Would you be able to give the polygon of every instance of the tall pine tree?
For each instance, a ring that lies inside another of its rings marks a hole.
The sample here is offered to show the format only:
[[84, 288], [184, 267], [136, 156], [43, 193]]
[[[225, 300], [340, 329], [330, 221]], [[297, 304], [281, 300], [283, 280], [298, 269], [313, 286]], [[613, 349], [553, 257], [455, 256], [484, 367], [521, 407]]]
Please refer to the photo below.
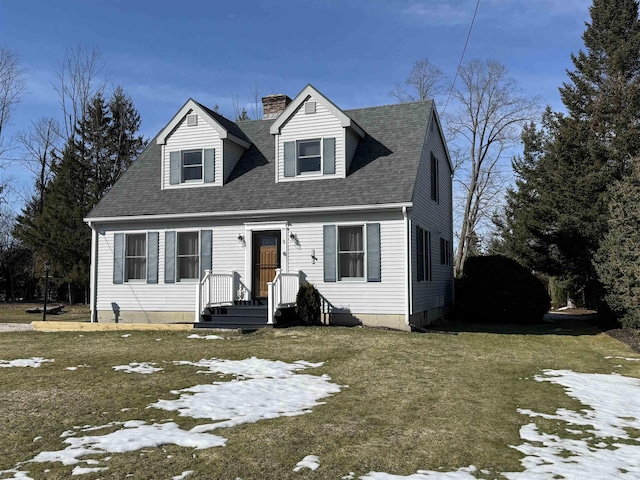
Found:
[[[515, 190], [510, 193], [504, 223], [509, 225], [502, 232], [505, 245], [511, 245], [513, 256], [524, 255], [531, 268], [570, 280], [574, 296], [579, 295], [594, 306], [602, 297], [601, 286], [594, 265], [594, 256], [607, 229], [609, 186], [628, 172], [633, 158], [640, 153], [640, 25], [637, 0], [594, 0], [590, 9], [591, 23], [587, 23], [583, 37], [585, 49], [571, 56], [575, 69], [568, 72], [569, 80], [559, 89], [568, 114], [554, 116], [551, 129], [547, 129], [547, 139], [540, 145], [532, 142], [525, 150], [524, 163], [515, 166], [518, 179]], [[526, 157], [535, 154], [535, 161]], [[532, 135], [525, 130], [524, 135]]]
[[64, 282], [71, 286], [68, 292], [73, 292], [76, 300], [85, 298], [88, 287], [91, 233], [89, 228], [83, 220], [89, 212], [110, 189], [131, 163], [142, 151], [146, 142], [137, 133], [140, 126], [140, 117], [130, 97], [125, 94], [121, 88], [117, 88], [107, 104], [101, 93], [96, 94], [87, 105], [86, 111], [76, 124], [74, 136], [67, 142], [52, 171], [54, 176], [47, 189], [46, 198], [41, 212], [26, 209], [17, 221], [16, 235], [34, 250], [41, 261], [49, 260], [58, 283]]

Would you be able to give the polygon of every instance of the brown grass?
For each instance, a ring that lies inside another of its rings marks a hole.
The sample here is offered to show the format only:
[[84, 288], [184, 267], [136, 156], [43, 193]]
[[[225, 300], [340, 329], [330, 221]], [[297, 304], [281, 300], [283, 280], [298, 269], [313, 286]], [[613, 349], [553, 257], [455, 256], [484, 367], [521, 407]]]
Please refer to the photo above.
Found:
[[[188, 469], [197, 471], [187, 479], [280, 479], [295, 478], [338, 479], [352, 471], [360, 476], [372, 470], [407, 475], [422, 469], [449, 471], [472, 464], [495, 473], [520, 470], [520, 454], [508, 446], [520, 444], [519, 427], [530, 420], [516, 412], [519, 407], [550, 413], [561, 407], [579, 409], [579, 403], [566, 396], [560, 386], [532, 381], [545, 368], [564, 368], [578, 371], [610, 373], [617, 361], [604, 359], [605, 355], [632, 356], [629, 348], [605, 335], [541, 335], [462, 332], [457, 335], [415, 334], [363, 329], [327, 328], [298, 328], [287, 330], [265, 330], [249, 335], [229, 334], [225, 341], [192, 340], [183, 332], [133, 332], [130, 338], [121, 338], [121, 332], [87, 333], [0, 333], [0, 360], [41, 356], [56, 360], [39, 368], [0, 368], [0, 470], [10, 468], [44, 450], [57, 450], [65, 447], [59, 434], [78, 425], [100, 425], [116, 420], [142, 419], [148, 421], [171, 418], [185, 429], [202, 422], [146, 406], [157, 400], [176, 398], [169, 391], [216, 380], [196, 374], [195, 370], [162, 362], [208, 358], [242, 359], [253, 356], [271, 360], [326, 362], [322, 367], [305, 371], [314, 375], [328, 374], [334, 382], [347, 387], [307, 415], [267, 420], [214, 432], [228, 439], [227, 446], [200, 450], [170, 446], [123, 454], [114, 454], [105, 473], [84, 475], [85, 480], [97, 478], [170, 478]], [[137, 361], [156, 362], [166, 370], [154, 375], [130, 375], [113, 371], [112, 366]], [[55, 464], [25, 464], [33, 478], [68, 478], [72, 467]], [[321, 467], [316, 471], [292, 472], [294, 465], [309, 453], [320, 456]], [[640, 377], [640, 364], [626, 361], [619, 373]], [[67, 372], [64, 367], [89, 364], [89, 367]]]
[[[42, 320], [42, 313], [36, 314], [27, 313], [26, 310], [37, 307], [42, 308], [43, 304], [21, 303], [0, 303], [0, 323], [29, 323]], [[61, 314], [57, 315], [47, 315], [47, 320], [66, 321], [90, 321], [90, 309], [88, 305], [65, 305]], [[48, 304], [48, 308], [61, 305], [61, 303], [53, 302]]]

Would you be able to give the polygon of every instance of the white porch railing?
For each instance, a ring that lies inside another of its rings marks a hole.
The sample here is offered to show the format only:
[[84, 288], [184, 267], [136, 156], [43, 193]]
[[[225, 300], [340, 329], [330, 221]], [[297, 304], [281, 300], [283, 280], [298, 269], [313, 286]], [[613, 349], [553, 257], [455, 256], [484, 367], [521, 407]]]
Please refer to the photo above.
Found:
[[301, 281], [301, 272], [289, 273], [281, 272], [281, 269], [276, 269], [276, 275], [273, 281], [268, 283], [268, 324], [273, 324], [275, 312], [278, 308], [294, 306]]
[[197, 302], [196, 300], [195, 323], [200, 322], [200, 316], [205, 308], [214, 305], [219, 305], [232, 304], [236, 299], [236, 273], [232, 272], [224, 274], [213, 273], [206, 269], [203, 279], [198, 283], [196, 294]]

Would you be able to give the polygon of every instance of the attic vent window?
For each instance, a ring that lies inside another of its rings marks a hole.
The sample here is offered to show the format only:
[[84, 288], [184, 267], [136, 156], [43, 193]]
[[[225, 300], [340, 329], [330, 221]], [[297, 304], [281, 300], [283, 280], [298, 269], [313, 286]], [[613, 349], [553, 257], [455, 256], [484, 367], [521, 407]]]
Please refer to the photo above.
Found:
[[309, 102], [305, 102], [305, 114], [315, 114], [316, 112], [316, 102], [314, 101], [307, 101]]
[[195, 114], [191, 114], [187, 115], [187, 126], [191, 127], [192, 126], [197, 126], [197, 115]]

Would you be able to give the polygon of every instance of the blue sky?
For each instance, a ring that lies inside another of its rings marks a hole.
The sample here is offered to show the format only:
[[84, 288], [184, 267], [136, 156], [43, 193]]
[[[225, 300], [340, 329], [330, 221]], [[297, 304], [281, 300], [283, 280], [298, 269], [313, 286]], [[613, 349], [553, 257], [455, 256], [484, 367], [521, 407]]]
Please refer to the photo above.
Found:
[[[252, 88], [263, 94], [284, 93], [293, 97], [310, 82], [343, 109], [389, 104], [395, 100], [388, 95], [395, 82], [404, 81], [414, 60], [427, 57], [453, 79], [477, 0], [357, 0], [217, 1], [55, 0], [20, 0], [0, 2], [0, 41], [18, 50], [28, 71], [28, 93], [16, 110], [9, 133], [25, 129], [41, 116], [59, 116], [58, 98], [51, 84], [56, 81], [55, 70], [66, 48], [81, 43], [100, 49], [106, 62], [110, 86], [121, 85], [132, 97], [142, 119], [142, 134], [153, 138], [190, 96], [211, 108], [218, 103], [223, 114], [233, 115], [233, 95], [249, 103]], [[537, 96], [555, 109], [562, 109], [557, 89], [566, 79], [565, 69], [571, 68], [570, 54], [583, 47], [581, 38], [591, 2], [587, 0], [482, 0], [465, 58], [495, 59], [507, 66], [520, 88], [528, 95]], [[12, 164], [10, 174], [18, 179], [16, 185], [23, 194], [31, 188], [31, 180], [19, 164]]]

